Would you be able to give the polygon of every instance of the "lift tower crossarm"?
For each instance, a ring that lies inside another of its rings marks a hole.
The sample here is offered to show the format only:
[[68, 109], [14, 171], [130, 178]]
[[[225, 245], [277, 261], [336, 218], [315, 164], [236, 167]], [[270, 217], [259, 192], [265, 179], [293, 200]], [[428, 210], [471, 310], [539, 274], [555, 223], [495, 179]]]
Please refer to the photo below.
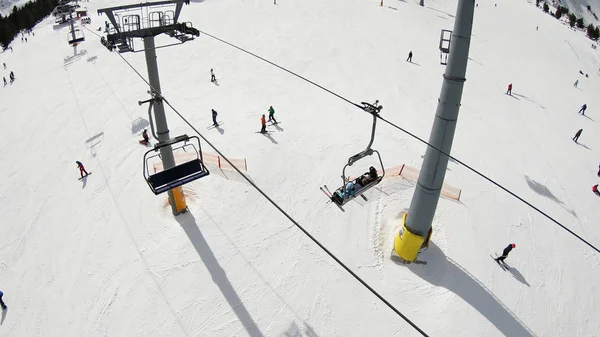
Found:
[[[174, 24], [177, 23], [183, 4], [188, 4], [189, 6], [190, 0], [172, 0], [168, 1], [163, 1], [142, 3], [138, 4], [113, 7], [98, 9], [97, 12], [99, 15], [106, 14], [109, 20], [119, 35], [125, 33], [121, 31], [120, 26], [117, 22], [114, 15], [114, 11], [120, 11], [132, 9], [138, 9], [144, 7], [151, 7], [169, 5], [176, 5], [173, 21]], [[146, 30], [140, 30], [126, 33], [135, 33], [135, 35], [126, 34], [126, 37], [138, 37], [153, 36], [157, 35], [161, 33], [150, 35], [140, 35]], [[152, 32], [144, 32], [148, 34]], [[166, 27], [160, 27], [163, 29]], [[169, 27], [172, 29], [174, 27]], [[173, 25], [169, 25], [168, 27]]]

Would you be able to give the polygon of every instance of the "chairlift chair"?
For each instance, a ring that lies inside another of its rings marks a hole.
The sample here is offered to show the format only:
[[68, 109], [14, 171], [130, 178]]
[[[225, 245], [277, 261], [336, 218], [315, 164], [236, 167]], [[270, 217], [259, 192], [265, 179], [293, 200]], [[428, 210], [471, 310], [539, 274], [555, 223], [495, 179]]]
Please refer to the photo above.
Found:
[[[153, 193], [157, 195], [209, 175], [210, 173], [203, 163], [202, 153], [199, 138], [195, 136], [182, 135], [164, 142], [161, 142], [154, 145], [154, 148], [146, 152], [144, 156], [144, 167], [143, 174], [146, 181]], [[171, 149], [175, 150], [180, 149], [184, 151], [191, 148], [196, 154], [196, 159], [183, 163], [156, 173], [150, 174], [149, 160], [160, 156], [159, 150], [164, 147], [176, 145], [179, 144]]]
[[[371, 149], [375, 134], [377, 117], [383, 106], [377, 106], [378, 102], [377, 100], [374, 104], [361, 102], [363, 110], [372, 114], [373, 118], [372, 132], [370, 142], [365, 150], [349, 158], [347, 163], [344, 167], [342, 173], [343, 185], [332, 194], [331, 199], [334, 202], [340, 207], [359, 196], [362, 196], [366, 191], [380, 183], [385, 175], [385, 170], [379, 151]], [[365, 157], [373, 155], [373, 153], [377, 154], [381, 168], [382, 173], [375, 178], [371, 177], [369, 182], [363, 186], [360, 181], [365, 175], [360, 176], [354, 179], [353, 183], [356, 188], [352, 193], [348, 193], [348, 184], [351, 182], [347, 179], [346, 172], [347, 168]]]
[[84, 41], [85, 39], [84, 32], [79, 29], [74, 29], [69, 32], [67, 38], [68, 36], [68, 43], [71, 45]]

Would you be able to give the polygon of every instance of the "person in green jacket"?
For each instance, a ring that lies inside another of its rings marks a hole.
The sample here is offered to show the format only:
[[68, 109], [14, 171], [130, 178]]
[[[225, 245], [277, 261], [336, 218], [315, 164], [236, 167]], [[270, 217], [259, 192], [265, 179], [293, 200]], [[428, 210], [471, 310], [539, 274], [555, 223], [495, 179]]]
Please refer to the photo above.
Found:
[[274, 114], [275, 112], [272, 106], [271, 105], [268, 111], [269, 111], [269, 116], [268, 121], [273, 121], [275, 125], [276, 123], [277, 125], [277, 122], [275, 118], [274, 119]]

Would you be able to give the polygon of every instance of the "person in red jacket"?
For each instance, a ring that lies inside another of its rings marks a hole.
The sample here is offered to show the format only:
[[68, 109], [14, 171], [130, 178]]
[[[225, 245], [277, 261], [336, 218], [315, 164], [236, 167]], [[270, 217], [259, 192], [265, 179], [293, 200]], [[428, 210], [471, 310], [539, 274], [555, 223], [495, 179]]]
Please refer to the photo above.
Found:
[[598, 184], [597, 184], [592, 187], [592, 191], [596, 194], [600, 196], [600, 192], [598, 190]]
[[87, 177], [88, 173], [85, 169], [82, 163], [78, 161], [76, 161], [76, 163], [80, 171], [81, 178], [85, 177], [84, 176], [84, 172]]
[[261, 118], [261, 125], [262, 123], [261, 131], [259, 132], [263, 133], [266, 133], [266, 123], [265, 114], [263, 114]]
[[506, 93], [509, 95], [512, 95], [512, 83], [511, 82], [508, 86], [508, 89]]

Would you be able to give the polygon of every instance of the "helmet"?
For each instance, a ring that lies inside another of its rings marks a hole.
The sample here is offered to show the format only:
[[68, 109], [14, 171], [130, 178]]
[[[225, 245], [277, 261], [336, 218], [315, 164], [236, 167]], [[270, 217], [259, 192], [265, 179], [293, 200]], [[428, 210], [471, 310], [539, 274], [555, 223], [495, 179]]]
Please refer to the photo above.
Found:
[[512, 248], [516, 248], [516, 244], [514, 243], [512, 243]]

